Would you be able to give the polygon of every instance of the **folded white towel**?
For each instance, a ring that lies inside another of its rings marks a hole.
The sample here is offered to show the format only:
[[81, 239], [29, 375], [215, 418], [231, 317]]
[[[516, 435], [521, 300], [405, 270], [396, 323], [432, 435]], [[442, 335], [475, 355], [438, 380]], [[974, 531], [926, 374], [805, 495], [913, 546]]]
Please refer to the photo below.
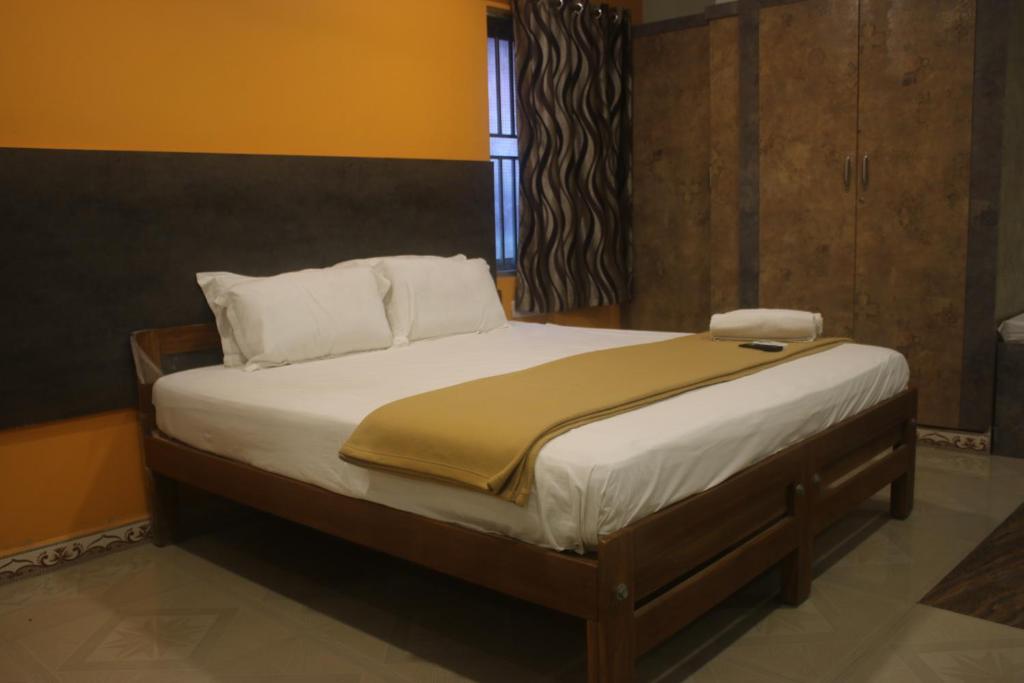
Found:
[[710, 322], [710, 331], [713, 338], [723, 340], [749, 340], [764, 339], [780, 341], [813, 341], [823, 333], [823, 319], [821, 314], [804, 311], [781, 309], [741, 309], [726, 313], [713, 315]]
[[1003, 321], [998, 330], [1004, 341], [1012, 343], [1019, 343], [1024, 342], [1024, 313]]

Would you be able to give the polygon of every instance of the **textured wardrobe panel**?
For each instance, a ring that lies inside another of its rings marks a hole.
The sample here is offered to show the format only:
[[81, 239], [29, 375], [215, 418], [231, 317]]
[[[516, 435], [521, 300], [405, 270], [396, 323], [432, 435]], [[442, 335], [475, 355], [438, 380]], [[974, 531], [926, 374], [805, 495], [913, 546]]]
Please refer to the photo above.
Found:
[[860, 114], [859, 162], [869, 155], [869, 178], [858, 194], [856, 333], [859, 341], [896, 348], [909, 357], [913, 382], [920, 388], [919, 419], [923, 424], [959, 427], [969, 189], [974, 40], [974, 0], [862, 0], [861, 11]]
[[853, 309], [855, 238], [855, 187], [851, 176], [848, 187], [844, 182], [845, 158], [855, 155], [857, 127], [857, 3], [846, 0], [810, 0], [762, 8], [760, 18], [759, 96], [760, 112], [760, 306], [815, 310], [823, 313], [827, 335], [851, 335], [853, 331]]
[[709, 316], [708, 201], [709, 110], [708, 103], [708, 27], [701, 27], [636, 37], [634, 44], [634, 149], [633, 184], [634, 296], [625, 313], [628, 328], [691, 331], [707, 329]]
[[[996, 335], [994, 322], [997, 318], [998, 251], [1000, 238], [1002, 174], [1003, 170], [1004, 128], [1012, 128], [1016, 121], [1004, 126], [1007, 89], [1007, 60], [1010, 18], [1017, 0], [980, 0], [976, 5], [971, 126], [970, 187], [965, 274], [965, 301], [959, 408], [959, 428], [973, 431], [987, 431], [993, 424], [994, 368], [996, 364]], [[1012, 213], [1013, 199], [1007, 205]]]
[[1000, 215], [996, 315], [998, 321], [1024, 311], [1024, 2], [1014, 0], [1009, 33], [1003, 132], [1001, 211]]
[[739, 92], [739, 20], [735, 16], [711, 22], [709, 35], [710, 47], [710, 76], [709, 91], [710, 113], [710, 312], [721, 312], [740, 307], [739, 266], [739, 173], [740, 149]]

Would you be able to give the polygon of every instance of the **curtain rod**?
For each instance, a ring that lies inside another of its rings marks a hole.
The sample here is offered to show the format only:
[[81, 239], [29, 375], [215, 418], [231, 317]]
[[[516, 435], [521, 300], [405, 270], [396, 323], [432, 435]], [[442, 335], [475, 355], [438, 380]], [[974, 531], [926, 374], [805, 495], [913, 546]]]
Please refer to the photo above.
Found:
[[[547, 2], [552, 9], [563, 9], [567, 4], [576, 11], [581, 12], [585, 9], [587, 4], [593, 4], [585, 0], [553, 0], [535, 0], [538, 2]], [[512, 13], [511, 4], [507, 8], [493, 4], [489, 4], [486, 9], [488, 16], [503, 17], [509, 17]], [[631, 13], [628, 8], [610, 5], [608, 5], [608, 9], [616, 17], [616, 21], [620, 21], [623, 15]], [[603, 15], [603, 7], [597, 6], [593, 8], [598, 11], [598, 16]]]

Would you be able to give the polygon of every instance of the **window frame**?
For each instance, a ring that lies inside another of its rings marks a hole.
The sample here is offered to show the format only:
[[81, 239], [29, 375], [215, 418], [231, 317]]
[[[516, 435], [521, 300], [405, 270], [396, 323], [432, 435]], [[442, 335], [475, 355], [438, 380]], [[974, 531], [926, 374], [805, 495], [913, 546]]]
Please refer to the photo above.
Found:
[[[497, 272], [504, 274], [515, 273], [518, 246], [519, 210], [519, 154], [494, 154], [492, 141], [496, 139], [517, 140], [519, 131], [516, 101], [517, 90], [515, 80], [513, 28], [511, 15], [498, 15], [490, 14], [487, 18], [488, 53], [492, 50], [490, 44], [494, 40], [495, 61], [488, 60], [488, 126], [489, 155], [492, 165], [494, 196], [495, 263]], [[503, 92], [509, 93], [512, 99], [507, 118], [503, 114]], [[503, 61], [507, 63], [507, 83], [503, 82], [501, 67]], [[494, 87], [496, 112], [492, 111], [492, 83]], [[496, 130], [492, 130], [490, 123], [493, 113], [497, 125]], [[508, 254], [509, 230], [511, 234], [512, 253]], [[509, 188], [513, 194], [512, 198], [506, 195]], [[502, 47], [502, 41], [507, 41], [507, 48]]]

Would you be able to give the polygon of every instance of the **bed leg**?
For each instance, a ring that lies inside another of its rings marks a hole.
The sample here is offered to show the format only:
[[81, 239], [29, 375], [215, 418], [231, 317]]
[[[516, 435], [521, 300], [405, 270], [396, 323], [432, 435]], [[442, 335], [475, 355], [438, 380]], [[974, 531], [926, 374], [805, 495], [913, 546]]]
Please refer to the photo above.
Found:
[[[809, 495], [817, 495], [818, 477], [812, 479], [805, 474], [801, 482], [793, 487], [790, 499], [791, 512], [797, 523], [799, 538], [798, 547], [781, 561], [781, 572], [782, 578], [781, 595], [783, 602], [794, 606], [803, 603], [810, 595], [813, 570], [813, 535], [811, 521], [811, 507], [808, 499]], [[809, 492], [808, 487], [814, 489]]]
[[795, 606], [804, 602], [810, 595], [812, 579], [812, 551], [801, 544], [801, 548], [787, 556], [781, 563], [782, 583], [781, 598], [787, 604]]
[[902, 520], [908, 518], [913, 510], [914, 500], [914, 472], [911, 470], [892, 482], [890, 493], [890, 513], [893, 518]]
[[903, 446], [909, 449], [908, 468], [904, 474], [893, 481], [890, 488], [890, 513], [892, 517], [901, 520], [909, 517], [913, 509], [914, 499], [916, 460], [916, 420], [909, 420], [904, 431]]
[[631, 533], [623, 533], [600, 542], [598, 552], [598, 617], [587, 621], [588, 683], [627, 683], [633, 680], [635, 657], [633, 557], [633, 539]]
[[178, 524], [178, 494], [177, 483], [173, 480], [153, 472], [149, 468], [145, 468], [151, 520], [151, 533], [154, 545], [162, 547], [171, 543], [175, 540]]

